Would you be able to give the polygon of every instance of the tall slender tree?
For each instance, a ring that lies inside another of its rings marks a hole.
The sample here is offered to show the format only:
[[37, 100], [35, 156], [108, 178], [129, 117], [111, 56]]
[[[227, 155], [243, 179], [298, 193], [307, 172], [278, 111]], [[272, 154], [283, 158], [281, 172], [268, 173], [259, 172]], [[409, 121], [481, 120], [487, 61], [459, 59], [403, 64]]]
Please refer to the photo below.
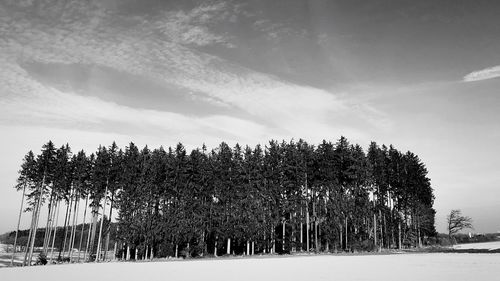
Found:
[[34, 249], [38, 227], [38, 224], [42, 205], [45, 198], [46, 191], [52, 184], [54, 177], [55, 153], [56, 155], [54, 144], [50, 141], [42, 146], [42, 152], [37, 158], [37, 164], [38, 178], [41, 178], [38, 189], [36, 194], [32, 194], [36, 201], [35, 206], [34, 220], [32, 224], [32, 234], [29, 248], [28, 265], [31, 265]]
[[35, 157], [33, 152], [29, 151], [24, 158], [21, 167], [19, 171], [19, 176], [15, 187], [18, 191], [22, 189], [22, 195], [21, 200], [20, 209], [14, 242], [13, 251], [11, 261], [11, 267], [13, 264], [16, 251], [17, 243], [21, 218], [24, 206], [24, 199], [26, 194], [26, 190], [33, 190], [36, 185], [36, 178], [37, 174]]

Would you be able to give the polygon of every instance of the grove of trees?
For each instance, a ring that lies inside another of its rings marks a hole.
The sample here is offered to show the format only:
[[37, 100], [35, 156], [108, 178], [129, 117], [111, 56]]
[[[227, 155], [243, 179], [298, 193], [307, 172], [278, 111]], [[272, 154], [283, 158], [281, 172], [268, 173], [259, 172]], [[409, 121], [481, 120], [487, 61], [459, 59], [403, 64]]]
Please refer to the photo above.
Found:
[[[132, 142], [122, 150], [114, 143], [108, 147], [100, 146], [95, 153], [87, 154], [84, 150], [73, 154], [68, 144], [58, 148], [50, 141], [44, 145], [39, 156], [29, 151], [23, 160], [16, 188], [24, 193], [21, 209], [31, 213], [31, 224], [25, 252], [25, 264], [31, 264], [35, 241], [51, 259], [66, 257], [72, 261], [104, 260], [110, 258], [108, 250], [113, 249], [116, 257], [123, 259], [149, 259], [154, 257], [270, 253], [286, 253], [300, 251], [337, 251], [376, 250], [387, 248], [420, 247], [426, 237], [435, 235], [433, 202], [434, 196], [425, 166], [417, 156], [410, 152], [402, 153], [392, 146], [378, 145], [372, 141], [366, 153], [358, 144], [351, 144], [342, 136], [336, 143], [325, 141], [315, 146], [302, 140], [285, 142], [271, 141], [266, 146], [244, 147], [237, 144], [233, 147], [223, 143], [211, 150], [204, 147], [189, 151], [180, 143], [173, 147], [151, 149], [147, 146], [141, 149]], [[57, 232], [62, 232], [64, 237], [59, 245], [54, 245]], [[76, 258], [70, 252], [76, 247], [83, 253]], [[47, 221], [40, 221], [40, 214], [46, 207]]]

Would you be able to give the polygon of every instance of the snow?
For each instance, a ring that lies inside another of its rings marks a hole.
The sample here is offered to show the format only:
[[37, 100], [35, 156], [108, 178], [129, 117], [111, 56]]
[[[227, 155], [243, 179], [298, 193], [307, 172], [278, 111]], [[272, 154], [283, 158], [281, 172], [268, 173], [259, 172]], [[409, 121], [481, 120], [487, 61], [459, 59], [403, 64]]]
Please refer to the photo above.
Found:
[[475, 243], [462, 244], [458, 244], [453, 246], [454, 249], [484, 249], [491, 250], [500, 249], [500, 241], [495, 241], [495, 242]]
[[0, 268], [0, 280], [56, 280], [84, 281], [93, 280], [123, 281], [132, 280], [239, 280], [243, 281], [250, 280], [371, 280], [395, 281], [414, 280], [455, 280], [497, 280], [500, 276], [500, 254], [425, 253], [426, 254], [360, 255], [353, 255], [339, 256], [329, 255], [311, 256], [217, 259], [209, 259], [185, 261], [129, 262], [121, 262], [90, 264], [76, 264], [7, 268]]
[[[12, 257], [12, 245], [0, 244], [0, 268], [10, 266], [11, 261]], [[24, 252], [16, 252], [14, 259], [14, 265], [20, 265], [22, 262], [24, 258]], [[2, 276], [0, 272], [0, 277]], [[1, 277], [0, 280], [2, 280]]]

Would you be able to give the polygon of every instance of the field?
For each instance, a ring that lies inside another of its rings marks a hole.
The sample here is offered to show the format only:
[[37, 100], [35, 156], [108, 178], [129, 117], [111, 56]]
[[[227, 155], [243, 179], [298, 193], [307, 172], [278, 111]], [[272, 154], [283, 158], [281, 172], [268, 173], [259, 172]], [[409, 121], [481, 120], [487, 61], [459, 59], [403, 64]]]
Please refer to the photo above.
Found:
[[[10, 266], [12, 255], [12, 247], [4, 244], [0, 244], [0, 268]], [[15, 255], [13, 262], [14, 266], [20, 266], [24, 259], [24, 252], [25, 251], [21, 252], [17, 251]], [[76, 248], [75, 251], [72, 253], [74, 261], [77, 261], [79, 256], [83, 261], [84, 252], [80, 252], [80, 256]], [[33, 254], [33, 259], [32, 263], [34, 264], [36, 261], [38, 256], [42, 249], [37, 249]], [[54, 261], [56, 260], [58, 255], [57, 249], [54, 253]], [[113, 255], [113, 251], [108, 251], [108, 257], [111, 257]], [[47, 259], [50, 260], [50, 254], [48, 254]]]
[[[82, 281], [103, 279], [124, 281], [131, 280], [254, 280], [379, 280], [387, 281], [396, 280], [478, 280], [492, 280], [500, 275], [500, 254], [434, 253], [411, 253], [368, 255], [322, 255], [237, 257], [183, 261], [177, 260], [146, 262], [116, 262], [77, 264], [68, 264], [47, 266], [19, 267], [9, 268], [5, 267], [10, 263], [10, 253], [5, 253], [6, 245], [1, 245], [0, 263], [4, 265], [0, 270], [0, 280], [61, 280]], [[454, 245], [454, 249], [500, 249], [500, 242], [490, 242]], [[22, 260], [21, 252], [16, 259]]]
[[122, 281], [133, 280], [263, 280], [379, 280], [389, 281], [414, 280], [451, 280], [455, 281], [462, 280], [493, 280], [500, 275], [500, 254], [471, 254], [425, 253], [420, 254], [362, 255], [345, 255], [341, 256], [325, 255], [313, 256], [267, 257], [193, 260], [191, 261], [121, 262], [91, 264], [71, 264], [52, 266], [39, 266], [19, 268], [0, 268], [0, 280], [55, 280], [87, 281], [92, 280], [118, 280]]
[[500, 249], [500, 241], [495, 241], [495, 242], [475, 243], [462, 244], [454, 245], [453, 248], [462, 250], [463, 249], [480, 249], [491, 250]]

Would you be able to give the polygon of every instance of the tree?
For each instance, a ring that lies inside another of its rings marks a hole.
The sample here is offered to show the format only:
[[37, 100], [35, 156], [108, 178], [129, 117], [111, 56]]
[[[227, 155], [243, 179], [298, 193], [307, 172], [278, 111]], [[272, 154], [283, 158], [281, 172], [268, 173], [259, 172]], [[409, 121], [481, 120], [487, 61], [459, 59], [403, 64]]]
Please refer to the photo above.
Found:
[[11, 266], [13, 265], [14, 257], [16, 252], [17, 240], [19, 231], [19, 227], [22, 213], [23, 209], [24, 197], [25, 197], [26, 187], [32, 188], [36, 184], [32, 181], [35, 177], [36, 171], [36, 163], [34, 155], [32, 151], [29, 151], [25, 157], [21, 166], [21, 170], [19, 172], [20, 175], [17, 181], [18, 182], [15, 187], [18, 191], [22, 189], [23, 191], [20, 209], [16, 231], [14, 242], [13, 252], [11, 260]]
[[63, 146], [56, 151], [55, 161], [54, 182], [53, 187], [67, 203], [64, 224], [64, 235], [65, 239], [61, 241], [59, 248], [59, 259], [61, 259], [66, 245], [67, 227], [69, 223], [71, 209], [72, 197], [72, 190], [71, 186], [72, 176], [72, 165], [70, 161], [71, 157], [71, 152], [68, 146]]
[[473, 229], [472, 220], [469, 216], [464, 216], [461, 214], [461, 210], [455, 209], [456, 210], [451, 210], [450, 214], [447, 216], [448, 228], [449, 235], [450, 239], [451, 239], [453, 235], [464, 229]]
[[[107, 196], [109, 188], [109, 174], [111, 161], [110, 154], [105, 146], [101, 146], [96, 153], [96, 159], [93, 176], [94, 184], [97, 192], [93, 198], [93, 202], [95, 210], [95, 223], [98, 217], [101, 204], [101, 200], [104, 200], [102, 207], [102, 213], [97, 240], [97, 247], [95, 261], [99, 261], [101, 258], [102, 240], [102, 236], [103, 224], [105, 219], [105, 215], [107, 202]], [[95, 232], [97, 228], [94, 228], [93, 232]], [[93, 234], [95, 238], [95, 233], [93, 233]]]
[[[141, 172], [139, 167], [140, 159], [139, 149], [134, 143], [130, 143], [128, 147], [126, 147], [121, 164], [122, 175], [120, 178], [121, 191], [118, 195], [117, 205], [119, 212], [117, 220], [118, 221], [119, 233], [120, 239], [125, 242], [126, 252], [126, 259], [130, 259], [131, 250], [135, 250], [138, 238], [138, 234], [136, 221], [140, 208], [137, 201], [139, 199], [137, 187], [139, 184], [139, 180]], [[166, 226], [165, 229], [169, 229]]]
[[56, 154], [54, 145], [50, 140], [48, 143], [42, 146], [42, 154], [37, 157], [36, 164], [37, 162], [38, 179], [42, 178], [41, 179], [39, 187], [36, 193], [31, 194], [35, 200], [34, 208], [34, 215], [32, 218], [32, 226], [31, 224], [32, 233], [31, 240], [29, 244], [29, 253], [28, 258], [25, 254], [25, 260], [27, 258], [28, 266], [32, 265], [31, 264], [36, 238], [40, 213], [45, 194], [44, 193], [45, 189], [49, 187], [46, 187], [51, 184], [53, 180], [55, 159], [55, 154]]
[[120, 175], [121, 161], [123, 153], [120, 149], [119, 151], [115, 142], [113, 142], [108, 151], [110, 159], [109, 165], [108, 184], [108, 189], [110, 194], [109, 199], [110, 200], [109, 221], [108, 226], [105, 231], [106, 237], [104, 249], [104, 255], [103, 259], [106, 260], [107, 254], [109, 247], [110, 235], [111, 229], [110, 229], [112, 217], [113, 207], [114, 209], [115, 194], [120, 184]]

